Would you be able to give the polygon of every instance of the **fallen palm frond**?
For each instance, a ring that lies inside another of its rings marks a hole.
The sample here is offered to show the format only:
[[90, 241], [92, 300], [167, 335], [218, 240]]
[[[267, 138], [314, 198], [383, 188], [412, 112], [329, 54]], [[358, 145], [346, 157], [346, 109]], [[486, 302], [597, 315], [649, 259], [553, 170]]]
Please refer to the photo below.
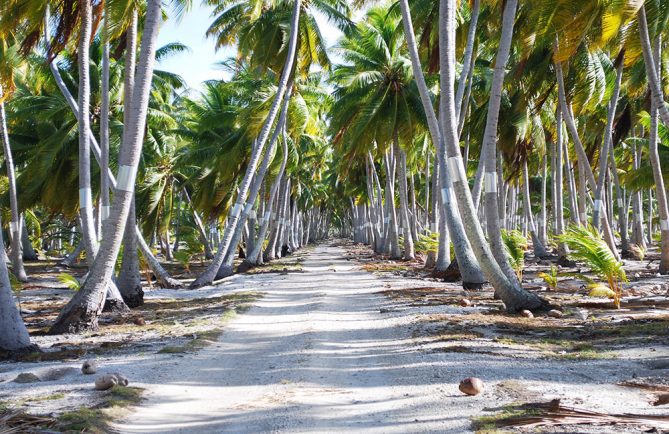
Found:
[[511, 427], [515, 426], [532, 427], [571, 425], [609, 425], [622, 424], [650, 426], [661, 429], [669, 429], [669, 416], [659, 415], [613, 414], [585, 410], [560, 405], [560, 398], [548, 402], [540, 403], [529, 403], [511, 408], [512, 416], [502, 417], [498, 419], [486, 418], [485, 424], [497, 427]]
[[614, 305], [619, 309], [622, 292], [621, 281], [626, 282], [627, 278], [621, 262], [616, 259], [608, 246], [595, 228], [587, 227], [573, 225], [568, 228], [565, 233], [557, 237], [559, 241], [563, 242], [570, 250], [570, 258], [585, 262], [592, 272], [601, 278], [606, 280], [609, 287], [614, 292]]
[[56, 420], [54, 418], [43, 416], [32, 415], [19, 410], [7, 410], [0, 413], [0, 434], [6, 434], [32, 432], [38, 430], [52, 427], [56, 424]]

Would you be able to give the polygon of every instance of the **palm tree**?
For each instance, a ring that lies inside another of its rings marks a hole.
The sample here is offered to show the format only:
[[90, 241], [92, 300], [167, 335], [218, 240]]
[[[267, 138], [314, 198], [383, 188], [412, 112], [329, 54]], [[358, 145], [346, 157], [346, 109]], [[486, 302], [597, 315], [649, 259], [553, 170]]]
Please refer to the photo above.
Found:
[[260, 162], [260, 157], [264, 149], [266, 142], [280, 106], [286, 92], [289, 78], [293, 69], [297, 49], [299, 20], [301, 7], [301, 0], [295, 0], [291, 22], [288, 49], [285, 63], [283, 68], [274, 100], [260, 132], [254, 143], [252, 154], [237, 195], [237, 199], [228, 217], [228, 221], [225, 227], [225, 231], [217, 252], [213, 260], [206, 270], [189, 287], [196, 288], [212, 283], [215, 278], [230, 248], [237, 249], [231, 243], [238, 224], [240, 220], [240, 214], [245, 205], [253, 177]]
[[[35, 348], [31, 343], [28, 332], [18, 309], [15, 303], [6, 263], [5, 262], [5, 255], [0, 255], [0, 349], [15, 352], [20, 352], [29, 351]], [[2, 233], [0, 230], [0, 245], [4, 244], [2, 238]]]
[[14, 275], [22, 282], [26, 282], [28, 278], [23, 265], [22, 232], [22, 220], [19, 213], [17, 193], [16, 176], [7, 127], [5, 108], [2, 92], [2, 88], [0, 86], [0, 129], [6, 168], [9, 182], [9, 193], [11, 213], [10, 229], [11, 239], [11, 251], [10, 258]]
[[[62, 333], [96, 328], [98, 316], [102, 308], [105, 292], [110, 283], [128, 215], [131, 201], [134, 194], [134, 182], [141, 153], [154, 62], [161, 9], [159, 0], [149, 0], [144, 23], [144, 31], [141, 38], [140, 55], [133, 91], [131, 107], [132, 111], [126, 126], [128, 133], [126, 137], [128, 141], [123, 143], [120, 151], [118, 181], [112, 202], [110, 216], [103, 224], [103, 235], [99, 252], [82, 287], [64, 308], [51, 328], [49, 333]], [[88, 131], [80, 131], [80, 136]]]
[[429, 97], [421, 69], [407, 1], [400, 0], [407, 43], [411, 55], [413, 71], [418, 83], [424, 108], [428, 115], [428, 122], [433, 125], [430, 129], [434, 141], [440, 143], [442, 136], [444, 145], [437, 151], [447, 153], [442, 158], [443, 174], [447, 173], [445, 161], [448, 156], [450, 175], [452, 182], [452, 187], [448, 184], [443, 196], [450, 197], [453, 191], [462, 216], [465, 232], [482, 270], [505, 303], [508, 311], [516, 311], [520, 309], [534, 309], [543, 305], [543, 301], [538, 297], [524, 290], [516, 283], [510, 281], [495, 259], [485, 238], [475, 210], [469, 187], [463, 182], [466, 178], [459, 145], [455, 112], [455, 94], [454, 90], [455, 74], [454, 30], [455, 22], [455, 2], [448, 0], [440, 0], [440, 34], [441, 98], [445, 99], [444, 105], [447, 110], [444, 132], [439, 129]]

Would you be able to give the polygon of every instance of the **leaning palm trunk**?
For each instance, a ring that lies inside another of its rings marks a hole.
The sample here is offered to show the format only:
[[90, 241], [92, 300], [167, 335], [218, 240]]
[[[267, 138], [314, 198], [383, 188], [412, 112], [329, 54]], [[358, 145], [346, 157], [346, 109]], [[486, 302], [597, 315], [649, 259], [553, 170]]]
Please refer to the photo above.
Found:
[[53, 334], [78, 331], [97, 328], [97, 321], [104, 301], [105, 289], [110, 285], [115, 263], [121, 243], [135, 186], [135, 179], [140, 158], [146, 123], [149, 96], [154, 63], [157, 38], [161, 15], [161, 0], [149, 0], [148, 2], [140, 51], [140, 59], [138, 65], [131, 106], [132, 110], [129, 124], [125, 126], [128, 131], [127, 140], [122, 144], [119, 157], [119, 174], [117, 186], [112, 202], [110, 216], [103, 224], [103, 234], [99, 253], [96, 257], [87, 278], [81, 288], [61, 312], [50, 331]]
[[225, 228], [224, 235], [216, 255], [208, 268], [189, 287], [198, 288], [212, 283], [227, 254], [228, 249], [235, 248], [231, 243], [239, 221], [239, 216], [245, 204], [253, 176], [257, 168], [269, 134], [287, 89], [288, 81], [291, 74], [295, 58], [299, 31], [298, 30], [301, 5], [301, 0], [296, 0], [294, 6], [292, 14], [288, 50], [286, 60], [280, 79], [276, 94], [260, 133], [255, 142], [252, 154], [239, 190], [236, 203], [231, 211]]
[[[533, 309], [543, 306], [543, 300], [535, 295], [524, 290], [514, 281], [509, 280], [496, 261], [484, 236], [482, 228], [477, 217], [469, 188], [466, 182], [466, 175], [460, 151], [455, 114], [454, 88], [455, 70], [455, 26], [456, 4], [455, 0], [440, 0], [440, 36], [441, 96], [444, 100], [444, 106], [446, 110], [443, 117], [446, 121], [443, 134], [445, 147], [451, 171], [450, 175], [453, 181], [453, 188], [459, 209], [463, 218], [464, 227], [474, 252], [482, 270], [506, 305], [506, 309], [513, 312], [522, 309]], [[408, 5], [406, 0], [400, 0], [406, 22], [408, 16]], [[421, 73], [417, 62], [412, 61], [415, 76]], [[411, 36], [412, 42], [410, 51], [416, 51], [415, 39], [411, 28]], [[509, 0], [506, 5], [508, 9], [511, 5], [515, 11], [515, 0]], [[405, 27], [411, 22], [405, 23]]]
[[259, 265], [262, 261], [262, 249], [271, 220], [271, 213], [272, 207], [276, 199], [279, 188], [287, 162], [288, 154], [288, 149], [285, 131], [285, 129], [282, 129], [282, 160], [279, 171], [270, 189], [270, 194], [264, 216], [261, 218], [262, 224], [261, 224], [257, 240], [253, 249], [250, 254], [247, 254], [245, 261], [252, 265]]
[[394, 183], [395, 185], [395, 171], [393, 167], [393, 160], [391, 152], [387, 151], [384, 155], [384, 159], [386, 170], [386, 200], [388, 208], [389, 220], [389, 224], [388, 237], [390, 245], [390, 259], [399, 259], [401, 256], [399, 244], [399, 235], [397, 214], [395, 204]]
[[[553, 181], [554, 185], [555, 217], [555, 224], [554, 233], [557, 237], [564, 233], [565, 227], [563, 209], [564, 205], [563, 200], [563, 151], [564, 147], [563, 140], [563, 120], [561, 110], [557, 109], [556, 117], [557, 125], [557, 136], [555, 146], [555, 158], [554, 177]], [[567, 248], [563, 241], [558, 241], [557, 251], [560, 259], [565, 260], [567, 253]]]
[[[260, 166], [257, 173], [254, 177], [250, 190], [247, 204], [241, 213], [239, 222], [232, 239], [231, 246], [222, 265], [217, 272], [216, 279], [221, 279], [230, 275], [233, 273], [233, 263], [235, 250], [241, 239], [244, 226], [256, 200], [268, 169], [274, 157], [276, 146], [280, 132], [284, 129], [290, 98], [290, 89], [292, 86], [292, 81], [282, 104], [282, 110], [273, 134], [267, 147]], [[247, 258], [249, 253], [247, 252]]]
[[[661, 242], [661, 255], [659, 267], [660, 274], [669, 274], [669, 212], [665, 187], [658, 150], [658, 114], [657, 103], [654, 98], [651, 103], [651, 122], [649, 134], [649, 156], [654, 178], [658, 212], [660, 220]], [[659, 67], [660, 60], [660, 38], [659, 36], [654, 46], [655, 52], [654, 56]], [[658, 76], [661, 74], [661, 68], [658, 67]]]
[[415, 257], [412, 232], [408, 212], [408, 199], [406, 177], [406, 167], [404, 163], [403, 152], [400, 148], [397, 136], [397, 132], [395, 132], [393, 140], [395, 158], [398, 175], [398, 181], [400, 193], [400, 214], [403, 228], [404, 246], [404, 259], [411, 260]]
[[[638, 18], [637, 22], [639, 28], [642, 50], [648, 82], [652, 99], [655, 103], [660, 117], [665, 125], [669, 128], [669, 110], [664, 102], [664, 97], [658, 73], [660, 70], [653, 57], [646, 16], [645, 7], [642, 5], [638, 12]], [[657, 63], [660, 63], [659, 58]]]
[[91, 2], [87, 0], [79, 0], [81, 22], [78, 63], [79, 70], [78, 105], [79, 111], [82, 115], [78, 120], [79, 160], [79, 203], [82, 234], [86, 251], [87, 262], [91, 265], [97, 253], [97, 239], [93, 214], [93, 208], [90, 173], [90, 143], [88, 139], [88, 132], [90, 128], [90, 68], [89, 45], [92, 29], [92, 9]]
[[182, 189], [185, 198], [192, 210], [193, 219], [195, 224], [198, 231], [200, 241], [204, 247], [205, 259], [213, 259], [214, 256], [212, 252], [211, 245], [206, 233], [202, 220], [194, 206], [187, 190], [184, 186]]
[[0, 87], [0, 125], [6, 169], [8, 178], [11, 218], [9, 226], [11, 237], [11, 251], [10, 260], [12, 264], [12, 270], [17, 279], [23, 282], [27, 282], [28, 278], [23, 265], [22, 233], [22, 223], [18, 208], [16, 177], [7, 127], [4, 103], [2, 100], [3, 92], [2, 87]]
[[[5, 255], [0, 255], [0, 349], [15, 352], [21, 352], [30, 351], [36, 347], [31, 344], [28, 332], [15, 302], [10, 281], [6, 262], [5, 261]], [[4, 245], [2, 237], [2, 231], [0, 231], [0, 246]]]
[[[136, 225], [135, 230], [139, 244], [140, 250], [147, 261], [160, 286], [166, 288], [179, 288], [183, 285], [179, 281], [171, 277], [155, 257], [149, 246], [144, 239], [140, 229]], [[50, 62], [49, 66], [57, 86], [68, 104], [76, 119], [80, 119], [80, 114], [77, 104], [62, 78], [58, 69], [54, 62]], [[89, 127], [88, 136], [93, 154], [98, 163], [100, 165], [102, 160], [101, 149], [93, 133]], [[111, 188], [116, 188], [117, 183], [114, 175], [109, 168], [107, 171], [109, 184]], [[45, 41], [48, 47], [49, 38], [47, 33], [48, 25], [44, 25]], [[45, 23], [49, 22], [48, 8], [45, 17]]]
[[523, 178], [524, 186], [523, 195], [525, 216], [528, 222], [529, 230], [532, 240], [535, 257], [540, 258], [545, 257], [548, 255], [546, 250], [538, 235], [531, 207], [530, 191], [529, 186], [529, 177], [526, 159], [523, 164]]
[[[595, 179], [586, 153], [577, 130], [573, 115], [570, 108], [567, 103], [566, 98], [562, 68], [561, 63], [555, 63], [555, 67], [557, 79], [559, 104], [569, 131], [571, 135], [579, 161], [579, 171], [586, 180], [593, 192], [597, 187]], [[608, 220], [606, 213], [601, 213], [601, 225], [604, 233], [604, 237], [616, 260], [620, 260], [613, 233]], [[585, 195], [582, 193], [580, 202], [585, 202]]]
[[509, 281], [518, 285], [516, 273], [510, 265], [508, 259], [501, 234], [500, 221], [498, 209], [497, 174], [497, 135], [499, 114], [506, 64], [508, 60], [511, 46], [517, 4], [517, 0], [512, 0], [505, 3], [503, 15], [502, 33], [496, 57], [489, 99], [487, 117], [482, 147], [482, 152], [485, 165], [485, 171], [483, 175], [485, 186], [485, 214], [487, 233], [494, 257]]
[[[141, 279], [139, 267], [139, 258], [137, 252], [137, 237], [134, 229], [136, 225], [135, 199], [133, 194], [123, 237], [123, 250], [121, 268], [118, 278], [117, 283], [123, 299], [129, 307], [136, 307], [143, 304], [143, 291], [141, 285]], [[136, 59], [137, 19], [137, 11], [133, 10], [131, 23], [126, 33], [126, 49], [124, 79], [124, 125], [130, 125], [129, 117], [131, 113], [130, 103], [133, 97]], [[124, 142], [128, 140], [129, 131], [124, 130]], [[103, 167], [101, 167], [102, 176], [106, 178]], [[104, 220], [109, 217], [103, 212]], [[103, 156], [102, 166], [106, 163]], [[106, 147], [102, 146], [103, 152]]]
[[608, 167], [609, 146], [611, 148], [613, 123], [615, 118], [617, 103], [621, 85], [623, 70], [623, 54], [616, 60], [618, 61], [616, 79], [612, 96], [609, 104], [606, 127], [605, 128], [603, 145], [600, 152], [599, 173], [595, 193], [593, 212], [593, 226], [598, 229], [600, 228], [600, 215], [606, 211], [603, 206], [602, 196]]
[[[416, 80], [422, 104], [427, 116], [429, 129], [432, 141], [436, 149], [439, 172], [438, 178], [441, 194], [441, 201], [440, 214], [447, 224], [453, 245], [457, 262], [463, 281], [463, 286], [472, 288], [479, 287], [485, 282], [485, 278], [467, 237], [461, 216], [457, 211], [453, 202], [451, 174], [447, 171], [445, 156], [446, 152], [441, 129], [432, 105], [427, 85], [422, 71], [409, 8], [407, 0], [400, 0], [404, 29], [412, 65], [412, 69]], [[440, 110], [442, 125], [449, 121], [444, 105]], [[448, 238], [444, 237], [439, 243], [447, 243]], [[449, 245], [444, 245], [442, 249], [449, 249]], [[454, 115], [453, 111], [449, 114]]]

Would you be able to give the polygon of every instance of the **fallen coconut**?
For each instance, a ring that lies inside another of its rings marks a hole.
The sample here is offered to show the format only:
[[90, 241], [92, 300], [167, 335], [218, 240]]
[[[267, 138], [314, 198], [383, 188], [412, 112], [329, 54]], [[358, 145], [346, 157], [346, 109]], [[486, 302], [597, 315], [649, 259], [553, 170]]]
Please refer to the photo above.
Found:
[[106, 375], [96, 378], [95, 383], [95, 390], [107, 390], [111, 388], [115, 385], [118, 384], [118, 380], [115, 375]]
[[548, 310], [547, 314], [549, 317], [556, 318], [562, 318], [563, 314], [561, 311], [554, 309], [549, 311]]
[[142, 317], [139, 317], [135, 318], [134, 321], [133, 321], [135, 325], [142, 326], [146, 324], [145, 319]]
[[88, 375], [95, 374], [97, 371], [97, 365], [95, 361], [90, 360], [86, 360], [82, 365], [81, 369], [82, 373]]
[[97, 378], [95, 381], [95, 390], [107, 390], [118, 384], [122, 386], [127, 386], [128, 382], [127, 378], [119, 374], [108, 374]]
[[20, 383], [31, 383], [40, 382], [41, 380], [38, 376], [32, 373], [28, 372], [26, 373], [20, 373], [13, 381], [13, 382]]
[[463, 298], [459, 301], [459, 305], [463, 307], [468, 307], [472, 305], [472, 301], [468, 299], [464, 298]]
[[474, 396], [480, 394], [484, 389], [484, 384], [482, 380], [478, 378], [474, 377], [468, 377], [461, 381], [459, 385], [459, 390], [467, 395]]
[[521, 316], [527, 318], [534, 318], [534, 316], [532, 312], [528, 310], [522, 310], [520, 313]]

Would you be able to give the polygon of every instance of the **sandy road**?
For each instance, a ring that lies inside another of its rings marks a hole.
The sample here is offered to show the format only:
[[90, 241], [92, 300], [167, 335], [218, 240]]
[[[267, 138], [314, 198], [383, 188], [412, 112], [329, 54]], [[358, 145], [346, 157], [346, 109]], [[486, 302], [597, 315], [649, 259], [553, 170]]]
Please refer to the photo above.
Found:
[[370, 273], [357, 269], [342, 257], [343, 249], [320, 244], [303, 262], [304, 272], [273, 276], [273, 284], [260, 289], [267, 295], [230, 323], [218, 343], [169, 367], [162, 374], [160, 384], [148, 384], [147, 399], [126, 421], [116, 426], [123, 433], [368, 432], [464, 432], [469, 426], [467, 404], [446, 409], [446, 401], [457, 399], [450, 388], [445, 387], [434, 368], [411, 343], [405, 317], [380, 314], [379, 309], [383, 297], [375, 293], [383, 288], [381, 282]]

